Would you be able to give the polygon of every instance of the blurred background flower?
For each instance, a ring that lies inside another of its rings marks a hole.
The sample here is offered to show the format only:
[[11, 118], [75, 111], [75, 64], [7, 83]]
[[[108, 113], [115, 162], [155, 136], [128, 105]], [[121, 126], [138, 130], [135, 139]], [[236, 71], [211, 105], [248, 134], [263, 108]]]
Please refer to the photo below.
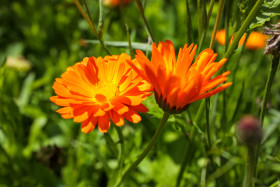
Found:
[[[246, 42], [245, 47], [248, 49], [253, 50], [262, 49], [264, 48], [266, 44], [266, 40], [268, 39], [268, 35], [264, 34], [260, 33], [262, 32], [252, 31], [249, 36]], [[216, 34], [215, 38], [218, 43], [222, 45], [225, 45], [225, 29], [220, 29]], [[240, 40], [238, 44], [239, 46], [244, 45], [244, 44], [247, 34], [244, 34]], [[230, 43], [231, 43], [234, 37], [234, 34], [231, 38]]]
[[133, 0], [103, 0], [103, 4], [106, 6], [115, 7], [119, 7], [121, 4], [122, 2], [124, 6], [125, 5], [126, 5], [132, 1]]

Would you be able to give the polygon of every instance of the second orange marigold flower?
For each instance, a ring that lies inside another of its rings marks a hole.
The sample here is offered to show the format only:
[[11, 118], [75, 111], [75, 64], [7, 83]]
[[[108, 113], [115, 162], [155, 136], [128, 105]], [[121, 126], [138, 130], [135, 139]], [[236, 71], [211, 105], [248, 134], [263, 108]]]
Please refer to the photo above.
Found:
[[152, 58], [150, 62], [141, 50], [136, 50], [136, 60], [129, 62], [130, 66], [152, 85], [155, 93], [156, 101], [163, 110], [170, 113], [179, 113], [183, 111], [193, 102], [203, 98], [209, 97], [217, 93], [222, 91], [232, 84], [232, 82], [219, 85], [228, 79], [226, 76], [230, 74], [229, 70], [214, 78], [211, 77], [221, 68], [221, 66], [228, 60], [224, 58], [218, 62], [214, 62], [217, 56], [211, 49], [207, 49], [201, 52], [193, 64], [191, 64], [195, 55], [196, 48], [193, 44], [189, 46], [185, 45], [183, 49], [180, 48], [178, 56], [176, 61], [175, 51], [173, 43], [167, 39], [165, 42], [159, 42], [158, 48], [154, 42], [152, 48]]

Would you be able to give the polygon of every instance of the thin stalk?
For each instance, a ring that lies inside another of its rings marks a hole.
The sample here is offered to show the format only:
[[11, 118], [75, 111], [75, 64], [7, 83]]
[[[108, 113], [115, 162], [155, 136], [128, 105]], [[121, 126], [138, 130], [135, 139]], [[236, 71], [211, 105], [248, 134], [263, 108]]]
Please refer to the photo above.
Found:
[[213, 6], [215, 2], [216, 1], [211, 0], [210, 5], [207, 16], [206, 26], [205, 29], [202, 33], [202, 35], [199, 41], [198, 51], [201, 51], [202, 47], [206, 37], [206, 34], [208, 30], [210, 17], [211, 17]]
[[208, 13], [207, 15], [207, 19], [208, 25], [212, 14], [213, 7], [215, 3], [215, 0], [211, 0], [209, 7]]
[[98, 34], [96, 29], [92, 21], [91, 22], [91, 18], [88, 17], [84, 11], [81, 5], [78, 0], [74, 0], [75, 3], [80, 12], [89, 25], [91, 29], [95, 35], [98, 39], [100, 43], [105, 50], [110, 56], [111, 54], [111, 53], [104, 43], [103, 39], [102, 38], [102, 34]]
[[127, 24], [125, 22], [125, 24], [127, 35], [128, 44], [129, 48], [130, 55], [131, 57], [135, 54], [134, 53], [132, 49], [132, 45], [130, 37], [129, 29]]
[[231, 45], [230, 44], [229, 48], [226, 53], [224, 57], [227, 58], [229, 58], [232, 54], [238, 44], [238, 43], [240, 39], [243, 35], [248, 26], [252, 19], [255, 15], [257, 12], [259, 8], [262, 4], [264, 0], [258, 0], [255, 4], [254, 6], [247, 17], [246, 18], [244, 22], [241, 26], [239, 30], [236, 34]]
[[122, 171], [123, 166], [124, 162], [124, 148], [125, 150], [124, 139], [123, 134], [121, 130], [121, 128], [116, 126], [116, 130], [119, 137], [120, 148], [119, 155], [119, 161], [118, 166], [120, 174]]
[[99, 34], [101, 38], [102, 37], [103, 31], [103, 9], [102, 0], [99, 0], [99, 14], [98, 29], [98, 36]]
[[256, 151], [255, 153], [256, 149], [255, 146], [247, 146], [247, 156], [246, 171], [244, 183], [244, 187], [254, 187], [254, 174], [256, 167]]
[[[186, 148], [184, 154], [184, 158], [179, 171], [176, 183], [176, 187], [179, 187], [183, 176], [183, 174], [187, 165], [188, 165], [190, 160], [194, 153], [193, 146], [192, 146], [197, 133], [197, 129], [193, 123], [190, 134], [190, 139], [189, 143]], [[193, 122], [196, 124], [201, 117], [202, 117], [203, 111], [205, 107], [205, 100], [202, 100], [198, 111]]]
[[206, 125], [207, 137], [208, 145], [208, 149], [210, 149], [212, 144], [211, 142], [210, 129], [210, 125], [209, 120], [210, 122], [209, 118], [210, 98], [206, 98], [205, 101], [206, 99], [205, 103], [206, 119]]
[[88, 16], [92, 23], [92, 21], [91, 14], [90, 14], [87, 4], [85, 0], [82, 0], [83, 3], [86, 9], [86, 11], [88, 15]]
[[[229, 28], [231, 8], [232, 1], [230, 0], [226, 3], [225, 11], [226, 10], [225, 27], [225, 54], [227, 50], [228, 49], [229, 39]], [[221, 125], [223, 128], [225, 133], [225, 130], [227, 126], [227, 113], [226, 106], [227, 102], [226, 91], [225, 89], [222, 93], [222, 110]], [[227, 71], [226, 70], [227, 63], [226, 63], [223, 68], [223, 72]]]
[[191, 16], [189, 8], [189, 5], [188, 0], [186, 0], [186, 17], [187, 33], [187, 43], [192, 43], [193, 41], [192, 27]]
[[106, 142], [106, 144], [107, 144], [110, 151], [111, 151], [112, 155], [114, 155], [114, 156], [118, 154], [117, 148], [115, 143], [109, 133], [104, 133], [104, 138]]
[[163, 116], [157, 129], [154, 135], [148, 145], [144, 150], [138, 157], [136, 161], [126, 170], [122, 176], [117, 182], [115, 185], [116, 187], [120, 185], [124, 180], [138, 165], [146, 156], [155, 144], [157, 141], [159, 137], [162, 132], [163, 128], [167, 121], [170, 115], [169, 113], [165, 112], [164, 112]]
[[91, 21], [87, 16], [84, 11], [81, 5], [78, 0], [74, 0], [75, 3], [80, 12], [84, 18], [88, 23], [95, 35], [98, 36], [97, 32], [95, 27]]
[[213, 6], [215, 1], [213, 0], [211, 0], [210, 5], [207, 16], [206, 28], [205, 29], [202, 33], [202, 35], [199, 41], [198, 51], [201, 51], [201, 49], [205, 40], [207, 31], [208, 31], [209, 22], [212, 12]]
[[272, 62], [270, 70], [267, 81], [265, 88], [265, 92], [262, 105], [260, 116], [260, 121], [262, 127], [263, 125], [263, 123], [266, 110], [268, 100], [270, 92], [275, 75], [278, 68], [279, 62], [279, 57], [275, 57], [275, 55], [272, 60]]
[[[275, 75], [278, 68], [280, 58], [278, 57], [280, 56], [274, 56], [272, 60], [272, 62], [270, 70], [267, 81], [265, 88], [265, 94], [264, 94], [262, 106], [260, 114], [260, 122], [262, 128], [263, 126], [264, 118], [266, 111], [267, 104], [270, 93], [270, 92]], [[260, 142], [256, 149], [256, 159], [255, 163], [256, 165], [254, 173], [254, 176], [256, 176], [257, 171], [257, 167], [259, 152], [261, 144], [261, 142]]]
[[213, 47], [216, 34], [220, 21], [223, 10], [224, 0], [219, 0], [219, 4], [218, 15], [217, 14], [215, 25], [213, 30], [210, 44], [210, 48], [212, 49]]
[[206, 11], [205, 0], [197, 0], [197, 5], [199, 18], [198, 23], [198, 27], [199, 41], [201, 41], [203, 33], [206, 31], [207, 23], [207, 15]]
[[153, 35], [149, 25], [144, 14], [144, 12], [142, 4], [140, 1], [141, 0], [136, 0], [137, 6], [140, 12], [142, 18], [149, 34], [153, 41], [154, 43], [155, 41], [154, 35]]
[[225, 10], [226, 10], [225, 26], [225, 52], [227, 51], [229, 42], [229, 30], [230, 18], [231, 10], [232, 0], [229, 0], [226, 4]]

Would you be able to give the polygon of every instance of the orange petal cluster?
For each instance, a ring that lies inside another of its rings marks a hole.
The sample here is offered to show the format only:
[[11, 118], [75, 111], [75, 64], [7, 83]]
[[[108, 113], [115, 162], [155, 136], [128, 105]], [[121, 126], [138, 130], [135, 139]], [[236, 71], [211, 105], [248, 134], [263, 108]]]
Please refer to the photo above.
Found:
[[67, 68], [66, 72], [62, 74], [61, 78], [57, 78], [53, 85], [53, 88], [57, 96], [50, 97], [50, 100], [56, 104], [63, 107], [56, 111], [64, 118], [67, 119], [73, 118], [73, 122], [81, 122], [81, 128], [84, 133], [87, 133], [93, 130], [97, 124], [100, 131], [104, 133], [107, 132], [110, 126], [110, 119], [115, 125], [120, 126], [124, 125], [124, 119], [136, 124], [141, 121], [141, 116], [136, 112], [147, 112], [148, 110], [141, 102], [150, 95], [153, 88], [126, 63], [131, 60], [130, 56], [123, 53], [122, 55], [107, 56], [103, 58], [88, 57], [84, 58], [82, 62], [77, 63], [73, 66]]
[[[103, 0], [103, 4], [106, 6], [115, 7], [119, 7], [121, 4], [121, 0]], [[126, 5], [132, 1], [130, 0], [122, 0], [123, 5]]]
[[[260, 33], [261, 32], [252, 31], [249, 36], [245, 45], [245, 47], [251, 50], [263, 49], [266, 45], [266, 41], [269, 37], [270, 36]], [[216, 34], [215, 38], [219, 44], [224, 45], [225, 45], [225, 29], [220, 29]], [[244, 44], [246, 37], [246, 32], [241, 38], [238, 44], [239, 46], [244, 45]], [[234, 37], [234, 34], [231, 38], [230, 42], [231, 44]]]
[[136, 59], [131, 62], [129, 62], [130, 66], [152, 85], [155, 93], [155, 97], [158, 104], [164, 111], [171, 113], [179, 113], [183, 111], [193, 102], [203, 98], [209, 97], [217, 93], [222, 91], [233, 83], [229, 83], [221, 84], [228, 79], [227, 76], [231, 73], [228, 71], [212, 79], [213, 76], [227, 60], [224, 58], [218, 62], [214, 62], [217, 56], [211, 49], [207, 49], [201, 52], [192, 65], [195, 54], [196, 48], [193, 44], [189, 46], [185, 45], [183, 49], [181, 47], [176, 61], [175, 51], [173, 43], [167, 39], [165, 42], [159, 42], [158, 47], [154, 42], [152, 46], [152, 56], [151, 61], [146, 57], [142, 51], [138, 50], [136, 52]]

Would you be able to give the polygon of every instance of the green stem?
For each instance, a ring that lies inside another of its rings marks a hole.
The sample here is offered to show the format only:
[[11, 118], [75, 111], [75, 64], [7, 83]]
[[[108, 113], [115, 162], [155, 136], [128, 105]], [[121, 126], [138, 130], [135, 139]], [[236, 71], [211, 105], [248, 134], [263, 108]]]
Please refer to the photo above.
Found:
[[124, 162], [124, 155], [125, 157], [124, 152], [125, 147], [124, 144], [124, 138], [122, 133], [121, 128], [116, 126], [116, 130], [119, 137], [120, 148], [119, 157], [119, 161], [118, 166], [120, 174], [122, 171], [123, 166]]
[[157, 141], [159, 137], [162, 132], [163, 128], [167, 121], [170, 115], [169, 113], [165, 112], [164, 112], [163, 116], [157, 129], [154, 135], [148, 145], [144, 150], [138, 157], [136, 161], [126, 170], [122, 176], [117, 182], [115, 185], [116, 187], [120, 185], [124, 180], [138, 165], [146, 156], [155, 144]]
[[255, 15], [257, 12], [259, 8], [262, 4], [264, 0], [258, 0], [255, 4], [253, 8], [250, 12], [248, 16], [246, 18], [244, 22], [241, 26], [239, 30], [236, 34], [231, 45], [230, 45], [228, 50], [227, 51], [225, 55], [225, 58], [229, 58], [235, 49], [238, 44], [238, 43], [240, 39], [243, 35], [248, 26], [252, 19]]
[[262, 105], [260, 116], [260, 121], [262, 127], [263, 125], [263, 123], [266, 110], [268, 100], [273, 81], [279, 64], [279, 57], [275, 57], [275, 55], [272, 60], [272, 62], [270, 70], [268, 77], [268, 78], [265, 88], [265, 92]]
[[247, 146], [247, 156], [246, 171], [244, 183], [244, 187], [254, 187], [254, 174], [256, 167], [256, 150], [255, 146]]
[[208, 149], [210, 149], [212, 144], [211, 141], [210, 130], [209, 115], [210, 98], [206, 98], [205, 106], [206, 112], [206, 127], [207, 135], [208, 145]]
[[220, 21], [223, 10], [224, 0], [219, 0], [219, 6], [218, 13], [216, 19], [215, 25], [213, 30], [210, 44], [210, 48], [212, 49], [213, 47], [216, 34]]
[[211, 0], [209, 7], [208, 13], [207, 15], [207, 19], [208, 25], [212, 14], [213, 7], [215, 3], [215, 0]]
[[198, 15], [199, 17], [198, 23], [198, 27], [199, 41], [203, 40], [202, 39], [202, 36], [205, 31], [206, 31], [207, 25], [207, 15], [206, 11], [205, 0], [197, 0]]
[[114, 154], [114, 156], [118, 154], [118, 153], [115, 142], [113, 140], [109, 133], [104, 133], [104, 137], [107, 145], [109, 149], [112, 154], [113, 156]]
[[225, 10], [226, 10], [225, 26], [225, 52], [227, 51], [229, 42], [229, 30], [230, 18], [231, 12], [232, 0], [229, 0], [226, 4]]
[[153, 41], [154, 42], [156, 42], [154, 36], [155, 35], [153, 35], [148, 23], [144, 14], [144, 12], [142, 4], [140, 1], [141, 0], [136, 0], [137, 6], [140, 12], [142, 18], [147, 29], [149, 34]]
[[190, 13], [188, 0], [186, 0], [186, 17], [187, 33], [187, 43], [189, 44], [193, 42], [193, 35], [192, 28], [191, 15]]
[[103, 30], [103, 9], [102, 0], [99, 0], [99, 14], [98, 29], [98, 35], [101, 36], [102, 36]]
[[80, 12], [89, 25], [95, 35], [98, 39], [100, 43], [105, 50], [110, 56], [111, 54], [111, 53], [104, 43], [103, 39], [102, 38], [102, 32], [101, 30], [101, 34], [97, 32], [97, 31], [92, 21], [91, 22], [91, 18], [88, 17], [84, 11], [81, 5], [78, 0], [74, 0], [75, 3]]
[[[273, 81], [278, 68], [280, 58], [278, 57], [280, 56], [274, 56], [272, 60], [272, 62], [270, 70], [267, 81], [265, 88], [265, 94], [264, 94], [262, 106], [260, 114], [260, 123], [263, 128], [264, 117], [266, 112], [266, 110], [267, 104], [270, 93], [271, 87], [272, 87], [272, 83]], [[255, 163], [256, 167], [255, 166], [254, 176], [256, 176], [257, 172], [257, 166], [259, 154], [260, 146], [261, 146], [261, 142], [260, 142], [256, 149], [256, 159]]]
[[184, 154], [184, 158], [181, 165], [180, 164], [180, 168], [176, 183], [176, 187], [179, 187], [183, 176], [183, 174], [187, 165], [189, 164], [190, 160], [194, 153], [193, 143], [197, 133], [196, 123], [197, 123], [199, 119], [201, 119], [203, 112], [203, 111], [205, 107], [205, 100], [202, 100], [198, 111], [193, 122], [194, 123], [192, 126], [190, 134], [190, 139], [189, 143], [186, 148]]
[[132, 57], [134, 54], [132, 49], [132, 45], [130, 37], [129, 29], [127, 24], [125, 22], [125, 24], [127, 35], [128, 44], [129, 48], [130, 56]]

